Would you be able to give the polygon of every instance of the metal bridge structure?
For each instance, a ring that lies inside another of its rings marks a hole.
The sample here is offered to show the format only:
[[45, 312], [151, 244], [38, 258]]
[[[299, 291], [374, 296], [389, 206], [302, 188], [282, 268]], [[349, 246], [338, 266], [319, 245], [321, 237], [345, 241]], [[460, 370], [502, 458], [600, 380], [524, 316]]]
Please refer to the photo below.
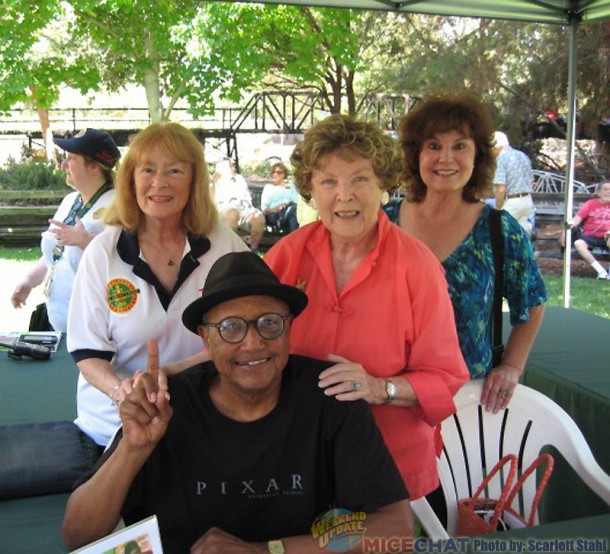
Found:
[[[227, 156], [237, 160], [237, 136], [242, 133], [301, 134], [316, 122], [330, 114], [321, 92], [258, 92], [249, 97], [243, 106], [217, 107], [213, 114], [200, 118], [192, 117], [187, 109], [174, 108], [171, 119], [192, 129], [201, 142], [215, 138]], [[70, 136], [82, 129], [89, 127], [104, 129], [111, 133], [119, 146], [126, 145], [130, 136], [149, 124], [150, 120], [147, 108], [115, 108], [109, 109], [74, 108], [70, 109], [49, 109], [49, 115], [55, 136], [62, 135]], [[377, 121], [381, 127], [389, 132], [395, 132], [400, 118], [413, 106], [418, 98], [412, 96], [377, 93], [356, 97], [356, 117]], [[38, 115], [34, 109], [12, 110], [0, 120], [0, 135], [19, 135], [27, 137], [30, 150], [42, 140]]]

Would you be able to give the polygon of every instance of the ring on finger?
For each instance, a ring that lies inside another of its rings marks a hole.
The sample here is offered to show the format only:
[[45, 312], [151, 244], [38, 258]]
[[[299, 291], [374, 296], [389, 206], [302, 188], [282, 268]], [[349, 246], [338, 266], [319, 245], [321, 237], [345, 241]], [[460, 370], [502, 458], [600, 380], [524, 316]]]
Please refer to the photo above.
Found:
[[500, 388], [498, 394], [501, 398], [506, 399], [509, 393], [509, 389], [504, 388]]
[[352, 391], [356, 391], [360, 390], [361, 386], [361, 385], [360, 381], [356, 380], [355, 380], [351, 382], [351, 389]]

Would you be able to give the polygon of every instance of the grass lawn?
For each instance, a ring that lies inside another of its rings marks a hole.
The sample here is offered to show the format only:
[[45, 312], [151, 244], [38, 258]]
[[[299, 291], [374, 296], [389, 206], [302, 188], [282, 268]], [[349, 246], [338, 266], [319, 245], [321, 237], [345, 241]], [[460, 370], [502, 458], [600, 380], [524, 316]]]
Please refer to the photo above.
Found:
[[[610, 281], [601, 282], [593, 278], [571, 277], [571, 307], [586, 312], [610, 319]], [[16, 261], [36, 261], [40, 256], [40, 247], [22, 248], [12, 248], [0, 247], [0, 259]], [[549, 306], [563, 306], [563, 278], [559, 276], [544, 275], [544, 278], [547, 288]]]
[[41, 255], [40, 247], [39, 246], [27, 248], [9, 248], [0, 246], [0, 259], [6, 260], [17, 261], [34, 261], [39, 259]]
[[[593, 314], [610, 319], [610, 281], [600, 281], [593, 278], [573, 277], [571, 279], [570, 293], [571, 292], [570, 306], [581, 311]], [[563, 277], [559, 276], [552, 276], [544, 275], [544, 280], [547, 288], [548, 302], [548, 306], [563, 306]]]

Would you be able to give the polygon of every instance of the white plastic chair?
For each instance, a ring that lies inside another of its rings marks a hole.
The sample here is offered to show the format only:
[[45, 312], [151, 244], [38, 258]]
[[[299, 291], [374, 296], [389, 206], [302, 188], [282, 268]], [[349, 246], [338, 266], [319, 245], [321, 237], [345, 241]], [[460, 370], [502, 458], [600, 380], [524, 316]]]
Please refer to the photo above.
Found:
[[[523, 385], [517, 385], [508, 408], [495, 414], [486, 411], [480, 404], [483, 379], [475, 379], [465, 384], [455, 396], [457, 413], [442, 422], [443, 452], [438, 462], [441, 483], [446, 500], [448, 520], [446, 532], [424, 497], [413, 501], [412, 508], [430, 538], [445, 538], [456, 535], [458, 499], [471, 497], [479, 484], [500, 458], [512, 452], [519, 458], [519, 476], [539, 454], [543, 447], [552, 446], [559, 452], [587, 485], [610, 506], [610, 476], [606, 474], [595, 460], [583, 434], [569, 415], [556, 403], [541, 393]], [[534, 478], [527, 480], [522, 492], [515, 499], [512, 508], [523, 516], [529, 518], [536, 485]], [[500, 493], [498, 479], [494, 479], [490, 485], [489, 496], [497, 498]]]

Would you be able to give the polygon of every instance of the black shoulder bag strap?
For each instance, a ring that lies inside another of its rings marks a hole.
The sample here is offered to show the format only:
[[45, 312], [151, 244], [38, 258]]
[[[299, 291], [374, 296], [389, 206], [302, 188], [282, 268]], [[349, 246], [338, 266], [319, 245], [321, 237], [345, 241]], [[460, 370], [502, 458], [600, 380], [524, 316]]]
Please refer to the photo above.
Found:
[[504, 244], [501, 226], [501, 217], [500, 210], [492, 209], [489, 220], [490, 234], [495, 273], [494, 290], [494, 301], [492, 315], [492, 346], [493, 350], [492, 361], [492, 367], [499, 365], [502, 359], [504, 350], [502, 335], [502, 304], [504, 257]]

